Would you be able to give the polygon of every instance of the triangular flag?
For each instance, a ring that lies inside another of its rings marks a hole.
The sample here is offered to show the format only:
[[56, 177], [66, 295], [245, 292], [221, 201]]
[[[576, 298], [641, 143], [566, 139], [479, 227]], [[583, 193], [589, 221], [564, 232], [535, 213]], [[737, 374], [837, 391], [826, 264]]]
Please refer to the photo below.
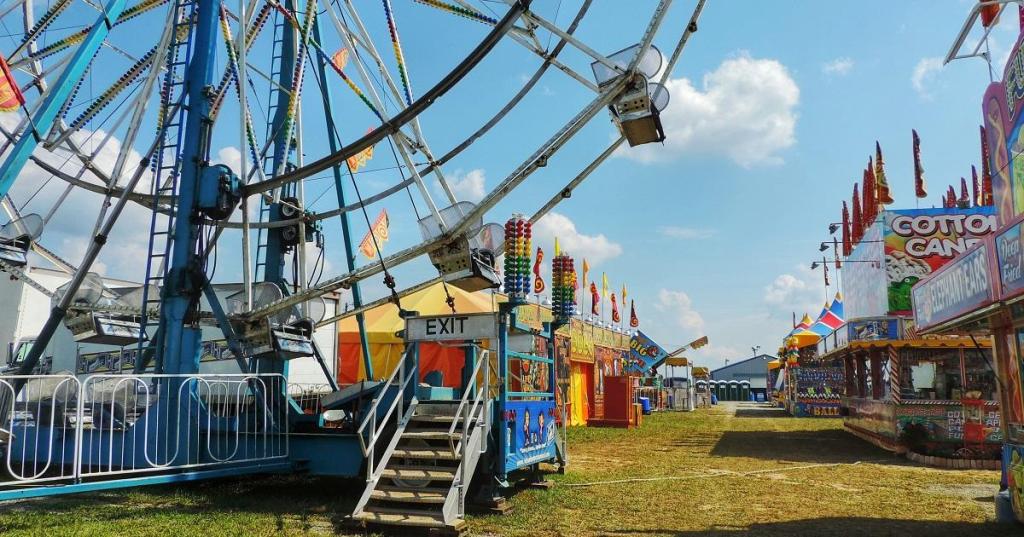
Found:
[[635, 305], [633, 301], [630, 301], [630, 309], [631, 307], [630, 316], [630, 326], [634, 328], [639, 327], [639, 320], [636, 313], [635, 309]]
[[582, 262], [582, 280], [584, 287], [588, 281], [588, 275], [590, 268], [589, 264], [585, 257]]
[[606, 273], [602, 273], [602, 287], [601, 296], [604, 298], [608, 298], [609, 294], [609, 285]]
[[612, 317], [612, 322], [619, 323], [621, 319], [618, 309], [615, 293], [611, 293]]
[[878, 203], [886, 205], [893, 203], [893, 200], [884, 170], [884, 163], [882, 153], [879, 142], [876, 140], [875, 171], [875, 176], [878, 192]]
[[622, 287], [621, 292], [621, 296], [622, 304], [625, 305], [627, 298], [627, 289], [625, 284], [623, 284]]
[[596, 283], [592, 281], [590, 284], [590, 290], [592, 297], [592, 307], [591, 309], [592, 315], [599, 315], [599, 308], [600, 296], [597, 289]]
[[923, 167], [921, 162], [920, 149], [920, 139], [916, 131], [912, 129], [913, 145], [914, 179], [915, 181], [915, 194], [917, 198], [923, 198], [927, 197], [926, 184]]

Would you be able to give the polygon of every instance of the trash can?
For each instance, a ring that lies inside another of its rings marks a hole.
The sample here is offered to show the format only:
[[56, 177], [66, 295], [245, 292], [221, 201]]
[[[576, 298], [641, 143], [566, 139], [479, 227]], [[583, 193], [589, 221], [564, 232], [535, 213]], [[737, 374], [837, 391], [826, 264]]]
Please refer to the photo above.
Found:
[[760, 403], [766, 402], [765, 401], [765, 396], [764, 394], [760, 392], [756, 392], [756, 401]]
[[710, 396], [710, 400], [712, 405], [717, 405], [718, 401], [717, 395], [713, 392], [711, 392]]
[[651, 414], [651, 403], [649, 397], [639, 397], [639, 401], [641, 405], [642, 411], [643, 414], [647, 415]]

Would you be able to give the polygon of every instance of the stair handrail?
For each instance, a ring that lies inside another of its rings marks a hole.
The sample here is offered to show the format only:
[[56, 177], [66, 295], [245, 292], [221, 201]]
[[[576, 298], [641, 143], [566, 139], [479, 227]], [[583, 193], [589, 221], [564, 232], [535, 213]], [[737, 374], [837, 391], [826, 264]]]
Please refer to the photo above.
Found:
[[[487, 402], [490, 391], [490, 356], [488, 350], [481, 350], [481, 354], [463, 390], [463, 394], [454, 414], [447, 435], [452, 456], [459, 455], [459, 478], [457, 483], [452, 484], [458, 488], [458, 513], [460, 517], [464, 515], [468, 487], [471, 480], [469, 463], [470, 457], [470, 439], [469, 434], [471, 417], [475, 418], [481, 440], [480, 453], [485, 453], [488, 435]], [[461, 416], [462, 432], [458, 447], [454, 441], [455, 430]], [[481, 389], [478, 379], [481, 375], [483, 379], [483, 386]], [[482, 367], [483, 374], [479, 375]]]
[[[374, 398], [356, 433], [359, 440], [362, 452], [367, 461], [367, 467], [368, 481], [376, 481], [384, 467], [375, 472], [374, 465], [375, 447], [387, 424], [398, 407], [400, 416], [404, 416], [404, 395], [408, 384], [416, 375], [405, 375], [405, 368], [406, 362], [409, 358], [410, 351], [406, 350], [397, 365]], [[398, 387], [395, 397], [378, 425], [376, 416], [382, 399], [393, 385]], [[364, 438], [364, 432], [369, 425], [370, 429], [370, 438]]]
[[[448, 436], [450, 451], [453, 456], [458, 455], [460, 450], [464, 452], [467, 439], [469, 416], [477, 417], [482, 410], [477, 407], [486, 399], [490, 388], [489, 350], [481, 350], [481, 355], [470, 375], [469, 380], [464, 388], [462, 397], [453, 415], [453, 419], [448, 431]], [[458, 447], [454, 441], [455, 430], [459, 422], [459, 417], [463, 417], [463, 437]], [[478, 378], [482, 367], [484, 371], [484, 387], [480, 390]], [[470, 402], [470, 394], [474, 396]], [[465, 452], [462, 457], [465, 458]]]

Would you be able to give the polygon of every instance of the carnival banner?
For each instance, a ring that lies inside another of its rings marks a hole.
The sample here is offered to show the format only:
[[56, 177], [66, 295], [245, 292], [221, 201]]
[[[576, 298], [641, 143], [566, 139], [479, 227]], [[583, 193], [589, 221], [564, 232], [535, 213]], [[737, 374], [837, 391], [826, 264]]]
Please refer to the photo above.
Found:
[[625, 369], [628, 372], [642, 373], [660, 365], [668, 355], [666, 351], [650, 338], [641, 331], [637, 331], [637, 334], [632, 337], [630, 341], [630, 353], [628, 363]]
[[555, 456], [555, 401], [511, 401], [506, 404], [505, 420], [506, 450], [505, 471], [511, 471], [548, 460]]
[[914, 284], [971, 247], [997, 228], [997, 221], [992, 207], [975, 207], [960, 209], [914, 209], [885, 211], [884, 243], [885, 265], [889, 314], [909, 314], [911, 309], [910, 290]]

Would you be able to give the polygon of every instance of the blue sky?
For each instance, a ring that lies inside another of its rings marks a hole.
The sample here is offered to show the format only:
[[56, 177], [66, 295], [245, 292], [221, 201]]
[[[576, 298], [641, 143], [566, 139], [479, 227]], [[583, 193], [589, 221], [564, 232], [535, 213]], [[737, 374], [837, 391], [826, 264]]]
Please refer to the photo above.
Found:
[[[815, 313], [836, 289], [824, 290], [821, 273], [808, 270], [828, 232], [878, 140], [883, 148], [896, 208], [913, 206], [911, 128], [916, 128], [922, 137], [922, 157], [932, 196], [921, 206], [936, 204], [946, 184], [958, 182], [979, 160], [980, 97], [989, 80], [985, 61], [973, 58], [942, 67], [941, 62], [973, 1], [864, 1], [855, 2], [712, 0], [670, 81], [671, 101], [664, 117], [667, 142], [622, 152], [608, 161], [538, 226], [538, 240], [550, 257], [551, 239], [557, 235], [565, 249], [592, 262], [592, 280], [607, 271], [613, 290], [626, 283], [645, 331], [668, 348], [707, 334], [712, 344], [692, 355], [698, 363], [714, 366], [751, 355], [752, 345], [772, 354], [790, 325], [791, 314]], [[528, 98], [495, 130], [445, 167], [460, 199], [476, 200], [495, 185], [594, 96], [558, 70], [551, 68]], [[461, 84], [419, 118], [435, 154], [443, 154], [490, 117], [536, 69], [540, 61], [506, 39]], [[487, 32], [487, 26], [398, 0], [394, 2], [414, 94], [423, 94]], [[501, 222], [514, 212], [531, 213], [613, 140], [614, 130], [602, 112], [543, 169], [492, 210], [487, 220]], [[637, 42], [654, 1], [595, 2], [576, 35], [599, 52], [610, 53]], [[101, 259], [101, 269], [111, 275], [137, 278], [139, 255], [144, 255], [144, 212], [134, 211], [118, 229], [121, 236]], [[343, 140], [361, 137], [374, 119], [336, 77], [329, 81]], [[383, 206], [391, 214], [392, 228], [385, 255], [420, 240], [408, 198], [396, 196], [367, 210], [371, 221]], [[303, 128], [307, 160], [326, 155], [318, 91], [312, 77], [306, 77]], [[400, 181], [390, 149], [380, 144], [366, 172], [356, 176], [363, 196]], [[93, 210], [84, 202], [66, 218], [56, 220], [47, 240], [74, 259], [82, 251], [81, 213]], [[237, 104], [228, 101], [215, 135], [216, 157], [237, 163]], [[689, 17], [695, 0], [676, 0], [655, 45], [669, 52]], [[994, 31], [991, 43], [998, 74], [1017, 33], [1015, 12]], [[327, 277], [345, 272], [338, 223], [327, 222]], [[379, 4], [367, 3], [364, 19], [395, 74]], [[536, 0], [535, 11], [564, 26], [581, 2]], [[218, 278], [238, 281], [238, 237], [224, 238]], [[315, 211], [337, 206], [329, 179], [308, 182], [307, 197]], [[436, 274], [424, 260], [394, 269], [400, 286], [414, 284]], [[128, 28], [116, 29], [111, 39], [137, 54], [153, 44]], [[568, 48], [560, 58], [589, 76], [588, 60]], [[323, 48], [333, 50], [341, 45], [325, 16]], [[252, 62], [266, 61], [267, 32], [254, 47]], [[54, 184], [36, 202], [42, 211], [61, 190]], [[353, 214], [355, 241], [367, 231], [361, 214]], [[383, 294], [377, 277], [365, 285], [369, 299]], [[123, 68], [113, 63], [97, 68], [97, 79]], [[162, 21], [162, 11], [132, 22], [137, 25]], [[14, 197], [29, 195], [32, 181], [20, 182]], [[428, 177], [429, 192], [440, 203], [439, 191]], [[86, 98], [95, 90], [91, 80], [82, 90]], [[262, 89], [251, 103], [266, 97]]]

